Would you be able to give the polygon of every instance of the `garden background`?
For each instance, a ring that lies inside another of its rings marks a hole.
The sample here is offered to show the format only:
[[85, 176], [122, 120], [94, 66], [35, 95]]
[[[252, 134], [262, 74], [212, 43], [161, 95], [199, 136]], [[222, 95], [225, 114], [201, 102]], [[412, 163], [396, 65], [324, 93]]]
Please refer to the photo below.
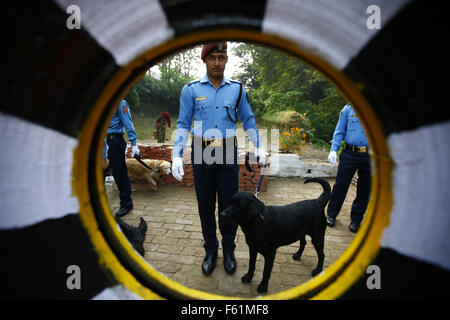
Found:
[[[339, 91], [328, 81], [326, 77], [306, 63], [283, 52], [273, 49], [252, 44], [240, 43], [233, 43], [230, 47], [228, 55], [232, 55], [237, 61], [231, 78], [242, 82], [248, 94], [248, 98], [257, 119], [258, 128], [280, 128], [280, 135], [291, 128], [300, 128], [305, 135], [307, 142], [323, 149], [329, 149], [333, 133], [338, 120], [340, 111], [346, 103]], [[130, 105], [134, 124], [140, 140], [154, 140], [155, 122], [161, 112], [168, 112], [171, 116], [171, 127], [167, 128], [166, 135], [168, 141], [175, 127], [178, 118], [179, 98], [183, 86], [187, 83], [198, 78], [197, 74], [204, 74], [205, 68], [199, 59], [201, 47], [197, 46], [178, 53], [163, 60], [145, 74], [128, 93], [125, 98]], [[228, 65], [224, 74], [230, 78]]]

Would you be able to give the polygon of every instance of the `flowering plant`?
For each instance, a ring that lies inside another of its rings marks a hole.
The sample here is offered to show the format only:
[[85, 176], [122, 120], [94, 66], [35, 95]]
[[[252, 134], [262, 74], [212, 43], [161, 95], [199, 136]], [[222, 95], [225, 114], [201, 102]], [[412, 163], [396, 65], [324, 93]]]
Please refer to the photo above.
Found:
[[153, 134], [154, 138], [156, 139], [158, 143], [162, 143], [166, 141], [166, 124], [170, 129], [171, 122], [171, 118], [169, 113], [167, 112], [161, 112], [156, 121], [155, 122], [155, 130]]
[[281, 133], [281, 135], [279, 138], [279, 144], [281, 152], [294, 153], [299, 155], [302, 155], [303, 150], [305, 146], [306, 140], [306, 133], [301, 129], [296, 127]]

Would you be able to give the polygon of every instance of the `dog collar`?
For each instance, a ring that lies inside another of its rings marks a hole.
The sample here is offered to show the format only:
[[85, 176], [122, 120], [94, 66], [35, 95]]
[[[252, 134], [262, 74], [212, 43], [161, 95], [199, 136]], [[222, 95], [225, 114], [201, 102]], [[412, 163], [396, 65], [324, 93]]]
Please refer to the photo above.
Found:
[[266, 217], [265, 218], [264, 212], [267, 210], [271, 210], [271, 207], [265, 207], [263, 211], [259, 214], [260, 219], [263, 221], [265, 221]]

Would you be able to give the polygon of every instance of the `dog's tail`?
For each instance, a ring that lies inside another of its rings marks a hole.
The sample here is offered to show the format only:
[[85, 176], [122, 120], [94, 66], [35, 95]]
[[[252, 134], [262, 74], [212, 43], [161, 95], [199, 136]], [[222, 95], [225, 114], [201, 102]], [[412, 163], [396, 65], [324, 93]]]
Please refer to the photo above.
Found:
[[322, 202], [324, 207], [327, 204], [331, 197], [331, 187], [329, 183], [325, 180], [321, 178], [309, 178], [311, 179], [307, 179], [304, 183], [315, 182], [321, 184], [324, 190], [323, 192], [318, 199]]

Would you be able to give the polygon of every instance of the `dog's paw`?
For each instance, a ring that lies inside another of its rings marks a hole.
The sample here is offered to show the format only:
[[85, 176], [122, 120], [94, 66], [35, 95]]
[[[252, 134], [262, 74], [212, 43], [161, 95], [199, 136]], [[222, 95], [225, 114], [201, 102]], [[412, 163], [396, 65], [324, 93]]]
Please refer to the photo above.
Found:
[[250, 283], [252, 281], [253, 275], [254, 274], [250, 274], [248, 273], [244, 275], [241, 279], [242, 282], [245, 283]]
[[257, 292], [262, 294], [263, 293], [267, 293], [268, 289], [268, 285], [264, 283], [261, 283], [257, 288]]
[[292, 256], [293, 260], [299, 261], [301, 259], [301, 255], [303, 254], [301, 254], [297, 252], [298, 253], [293, 254]]
[[315, 269], [312, 271], [312, 275], [313, 277], [317, 275], [322, 272], [322, 269]]

